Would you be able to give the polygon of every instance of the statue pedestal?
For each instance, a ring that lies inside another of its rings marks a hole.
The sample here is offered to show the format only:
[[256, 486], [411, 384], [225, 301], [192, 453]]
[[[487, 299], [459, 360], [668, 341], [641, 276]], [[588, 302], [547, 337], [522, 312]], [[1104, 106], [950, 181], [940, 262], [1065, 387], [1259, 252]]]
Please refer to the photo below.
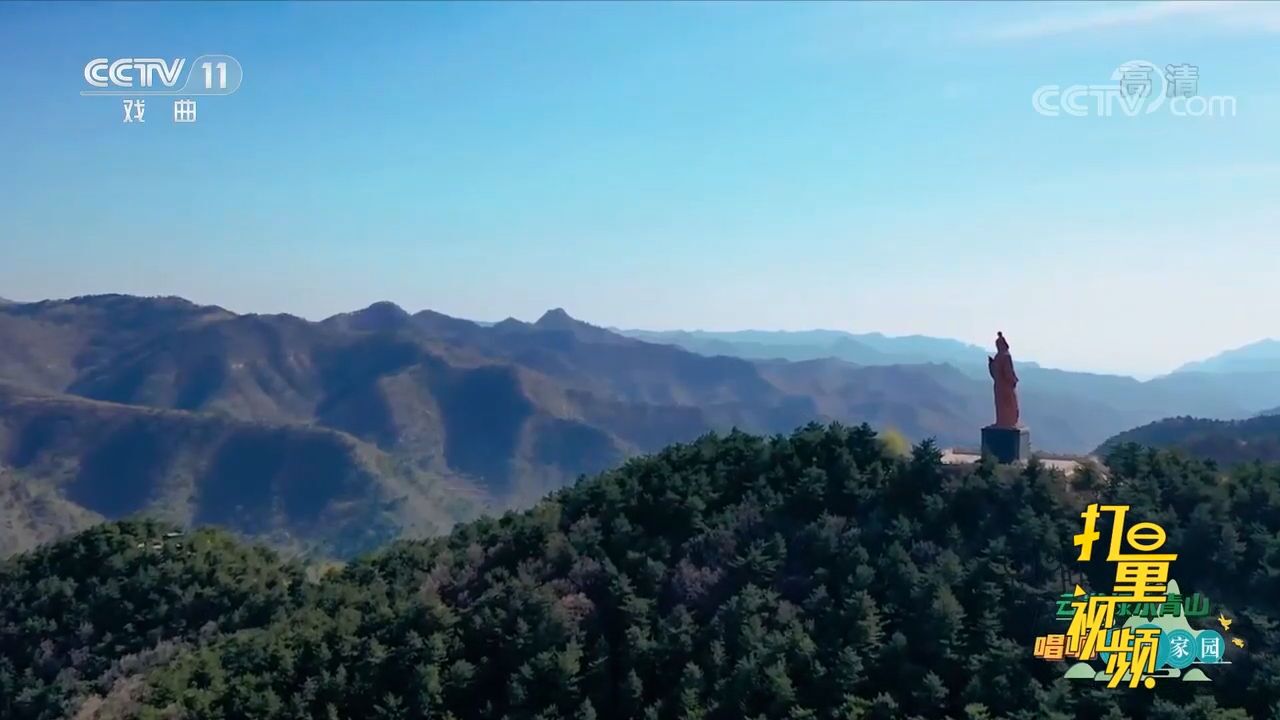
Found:
[[981, 428], [981, 453], [990, 454], [1000, 463], [1011, 463], [1028, 460], [1031, 455], [1029, 436], [1029, 430], [1022, 426], [1011, 428], [992, 425]]

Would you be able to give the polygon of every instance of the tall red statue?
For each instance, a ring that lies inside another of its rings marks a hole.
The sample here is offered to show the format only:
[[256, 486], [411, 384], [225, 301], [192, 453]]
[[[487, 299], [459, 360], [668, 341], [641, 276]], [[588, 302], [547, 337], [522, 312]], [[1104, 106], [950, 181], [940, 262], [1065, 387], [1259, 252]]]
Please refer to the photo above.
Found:
[[994, 392], [996, 412], [995, 426], [1003, 428], [1018, 428], [1019, 410], [1016, 389], [1018, 378], [1014, 370], [1008, 343], [1004, 338], [1002, 332], [998, 332], [996, 341], [997, 353], [995, 357], [988, 357], [989, 372], [994, 382]]

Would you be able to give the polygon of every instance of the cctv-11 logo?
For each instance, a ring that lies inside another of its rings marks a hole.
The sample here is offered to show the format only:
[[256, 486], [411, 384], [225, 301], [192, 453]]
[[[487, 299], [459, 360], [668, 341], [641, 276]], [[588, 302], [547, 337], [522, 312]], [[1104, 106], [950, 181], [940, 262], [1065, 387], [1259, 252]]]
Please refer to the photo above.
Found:
[[81, 95], [181, 95], [188, 96], [211, 95], [229, 95], [238, 90], [243, 78], [242, 66], [233, 56], [213, 54], [199, 56], [191, 64], [184, 58], [165, 59], [161, 58], [95, 58], [86, 63], [83, 73], [84, 79], [91, 89], [81, 90]]

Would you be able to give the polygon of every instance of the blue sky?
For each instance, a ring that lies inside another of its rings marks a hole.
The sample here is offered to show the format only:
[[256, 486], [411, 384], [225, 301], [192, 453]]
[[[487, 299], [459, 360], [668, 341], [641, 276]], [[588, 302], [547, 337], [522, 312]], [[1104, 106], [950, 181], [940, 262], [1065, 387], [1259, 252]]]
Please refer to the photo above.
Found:
[[[289, 312], [314, 319], [381, 300], [478, 319], [533, 318], [556, 305], [596, 324], [654, 329], [827, 328], [950, 336], [986, 345], [1001, 328], [1019, 356], [1066, 368], [1151, 374], [1280, 332], [1280, 192], [1280, 5], [1257, 3], [1014, 3], [352, 4], [0, 4], [0, 296], [29, 299], [107, 292], [174, 294], [244, 312]], [[197, 124], [174, 125], [163, 97], [151, 101], [145, 125], [123, 124], [120, 98], [82, 97], [84, 64], [93, 57], [186, 57], [233, 54], [245, 69], [243, 87], [231, 97], [200, 98]], [[1045, 117], [1033, 110], [1031, 95], [1042, 85], [1107, 84], [1118, 65], [1133, 60], [1198, 66], [1200, 95], [1235, 97], [1234, 116], [1188, 117], [1161, 111], [1132, 116]]]

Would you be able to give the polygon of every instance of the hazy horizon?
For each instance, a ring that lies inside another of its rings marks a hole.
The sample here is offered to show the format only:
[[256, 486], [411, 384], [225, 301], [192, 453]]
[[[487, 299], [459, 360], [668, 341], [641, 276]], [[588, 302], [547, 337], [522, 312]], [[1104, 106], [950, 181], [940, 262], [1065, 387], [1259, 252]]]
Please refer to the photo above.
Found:
[[[19, 71], [0, 74], [0, 148], [7, 170], [0, 199], [0, 296], [23, 300], [113, 292], [184, 297], [241, 312], [287, 312], [314, 320], [382, 300], [470, 319], [534, 318], [554, 306], [595, 325], [641, 329], [828, 329], [953, 338], [987, 348], [997, 328], [1009, 336], [1015, 355], [1050, 367], [1148, 377], [1276, 334], [1275, 233], [1280, 214], [1271, 197], [1280, 179], [1280, 82], [1271, 70], [1280, 58], [1280, 5], [1256, 3], [586, 4], [331, 4], [0, 4], [0, 58]], [[231, 97], [201, 98], [199, 123], [170, 123], [158, 97], [145, 125], [121, 123], [119, 98], [80, 97], [85, 63], [95, 57], [193, 57], [226, 52], [243, 64], [244, 84]], [[1123, 62], [1197, 67], [1199, 95], [1236, 99], [1233, 116], [1045, 117], [1032, 107], [1038, 87], [1107, 84]]]

